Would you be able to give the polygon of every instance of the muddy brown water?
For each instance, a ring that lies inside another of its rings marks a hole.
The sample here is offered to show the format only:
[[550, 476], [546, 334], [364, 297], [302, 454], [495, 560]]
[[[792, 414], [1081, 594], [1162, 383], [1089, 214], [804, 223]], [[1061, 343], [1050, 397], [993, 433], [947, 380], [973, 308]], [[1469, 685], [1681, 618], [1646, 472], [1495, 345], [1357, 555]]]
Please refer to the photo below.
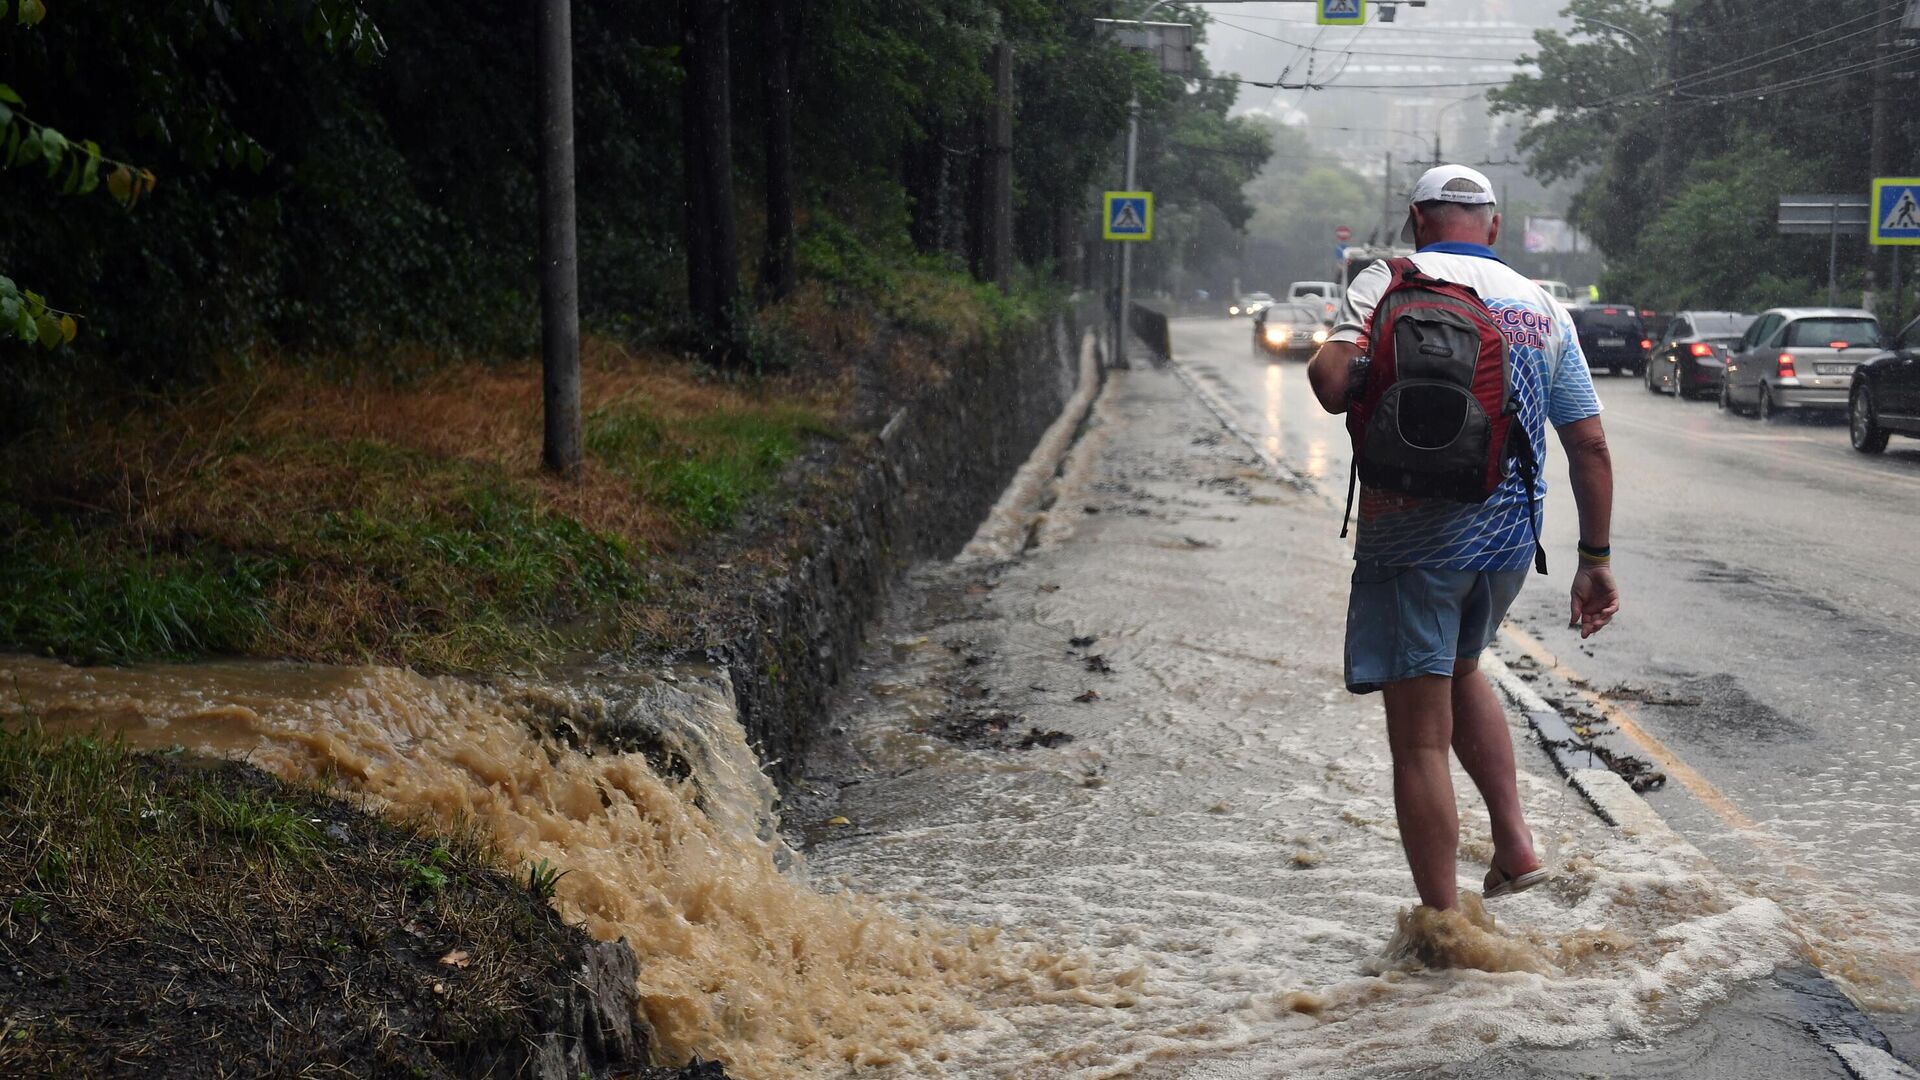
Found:
[[[1089, 992], [1083, 958], [1000, 942], [997, 930], [911, 920], [853, 892], [813, 886], [769, 826], [774, 792], [743, 740], [724, 681], [711, 675], [600, 677], [597, 690], [516, 680], [481, 685], [391, 668], [263, 664], [214, 664], [116, 669], [78, 668], [36, 658], [0, 659], [0, 709], [37, 718], [52, 731], [114, 733], [139, 749], [181, 748], [243, 760], [293, 781], [329, 781], [397, 816], [421, 816], [446, 828], [470, 819], [491, 832], [510, 867], [545, 861], [564, 870], [555, 902], [563, 915], [602, 940], [625, 938], [639, 955], [642, 1006], [668, 1064], [698, 1053], [747, 1078], [839, 1075], [844, 1068], [938, 1057], [942, 1034], [971, 1026], [997, 999]], [[640, 710], [692, 770], [685, 780], [657, 775], [643, 755], [570, 751], [548, 733], [557, 714], [581, 727]]]

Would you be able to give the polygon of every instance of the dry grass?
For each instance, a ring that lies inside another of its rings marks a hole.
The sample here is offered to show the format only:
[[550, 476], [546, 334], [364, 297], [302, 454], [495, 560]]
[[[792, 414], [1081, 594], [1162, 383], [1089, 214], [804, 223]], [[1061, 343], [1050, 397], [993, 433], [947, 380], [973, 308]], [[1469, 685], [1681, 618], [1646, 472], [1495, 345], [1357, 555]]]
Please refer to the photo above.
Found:
[[553, 478], [539, 466], [542, 418], [538, 364], [458, 365], [414, 381], [324, 378], [311, 367], [275, 362], [230, 375], [191, 397], [116, 408], [47, 440], [16, 444], [1, 464], [0, 537], [26, 556], [0, 575], [0, 641], [87, 658], [126, 659], [226, 652], [325, 660], [383, 659], [436, 668], [475, 668], [609, 643], [606, 636], [640, 621], [623, 607], [644, 601], [648, 562], [733, 523], [747, 502], [769, 490], [808, 438], [831, 435], [846, 388], [799, 377], [725, 380], [677, 361], [591, 338], [582, 352], [588, 461], [578, 480]]

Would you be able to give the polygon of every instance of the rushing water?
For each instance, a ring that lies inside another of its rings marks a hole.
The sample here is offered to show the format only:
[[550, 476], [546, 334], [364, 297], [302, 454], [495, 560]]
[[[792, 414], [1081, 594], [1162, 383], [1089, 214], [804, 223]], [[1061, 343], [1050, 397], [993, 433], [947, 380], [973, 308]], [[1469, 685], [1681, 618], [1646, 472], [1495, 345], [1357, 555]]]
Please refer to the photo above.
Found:
[[[813, 888], [769, 827], [773, 791], [743, 740], [724, 679], [597, 676], [592, 691], [514, 680], [482, 685], [391, 668], [253, 664], [81, 669], [37, 659], [0, 660], [0, 709], [38, 718], [52, 730], [109, 730], [141, 749], [184, 748], [242, 759], [292, 781], [331, 780], [398, 816], [420, 816], [446, 827], [468, 819], [488, 829], [513, 865], [545, 860], [570, 872], [559, 880], [556, 904], [563, 915], [601, 939], [625, 938], [638, 953], [643, 1008], [670, 1062], [698, 1053], [747, 1078], [840, 1075], [847, 1066], [933, 1061], [944, 1033], [976, 1025], [981, 1007], [1081, 991], [1089, 979], [1083, 960], [999, 942], [997, 931], [908, 920], [859, 895]], [[596, 736], [638, 730], [665, 761], [677, 758], [692, 770], [688, 780], [662, 778], [640, 753], [592, 752]]]
[[[291, 780], [328, 779], [395, 814], [485, 826], [513, 865], [545, 860], [562, 870], [557, 907], [601, 939], [625, 938], [638, 953], [642, 1004], [668, 1061], [700, 1053], [748, 1080], [848, 1076], [1239, 1078], [1400, 1075], [1450, 1067], [1502, 1048], [1656, 1045], [1741, 986], [1796, 958], [1850, 956], [1846, 925], [1795, 920], [1760, 884], [1730, 880], [1669, 831], [1605, 828], [1524, 748], [1520, 790], [1555, 881], [1488, 909], [1469, 893], [1455, 913], [1415, 910], [1394, 822], [1389, 759], [1377, 703], [1340, 690], [1337, 651], [1345, 560], [1322, 506], [1257, 480], [1174, 383], [1136, 380], [1097, 407], [1091, 459], [1068, 462], [1057, 512], [1030, 531], [1039, 546], [1018, 561], [927, 569], [882, 630], [895, 646], [860, 672], [841, 718], [861, 768], [838, 807], [846, 819], [801, 861], [773, 828], [772, 791], [743, 738], [723, 674], [582, 672], [560, 684], [507, 678], [482, 684], [391, 669], [248, 664], [84, 670], [30, 658], [0, 659], [0, 708], [64, 729], [112, 729], [142, 748], [178, 746], [247, 760]], [[964, 749], [935, 733], [957, 715], [992, 715], [1007, 733], [1054, 732], [1034, 749]], [[1490, 857], [1486, 817], [1469, 795], [1462, 810], [1464, 871]], [[1125, 414], [1126, 440], [1101, 434]]]

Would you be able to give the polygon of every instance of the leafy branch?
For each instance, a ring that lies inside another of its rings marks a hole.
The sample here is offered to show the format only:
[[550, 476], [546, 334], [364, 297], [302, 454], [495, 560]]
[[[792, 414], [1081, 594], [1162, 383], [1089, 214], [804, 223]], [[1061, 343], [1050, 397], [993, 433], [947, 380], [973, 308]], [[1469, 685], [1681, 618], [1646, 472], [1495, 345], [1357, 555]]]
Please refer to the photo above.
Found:
[[19, 95], [4, 83], [0, 83], [0, 142], [4, 142], [4, 165], [9, 168], [44, 161], [49, 179], [58, 179], [64, 166], [67, 174], [62, 186], [62, 194], [89, 194], [98, 187], [101, 166], [110, 166], [107, 182], [110, 194], [124, 206], [131, 208], [141, 197], [152, 191], [157, 181], [152, 171], [104, 156], [98, 144], [90, 138], [76, 143], [60, 132], [31, 118], [19, 110], [25, 105]]
[[0, 334], [10, 333], [26, 344], [38, 343], [49, 350], [74, 339], [78, 330], [75, 313], [49, 307], [41, 295], [31, 290], [22, 290], [8, 277], [0, 274]]

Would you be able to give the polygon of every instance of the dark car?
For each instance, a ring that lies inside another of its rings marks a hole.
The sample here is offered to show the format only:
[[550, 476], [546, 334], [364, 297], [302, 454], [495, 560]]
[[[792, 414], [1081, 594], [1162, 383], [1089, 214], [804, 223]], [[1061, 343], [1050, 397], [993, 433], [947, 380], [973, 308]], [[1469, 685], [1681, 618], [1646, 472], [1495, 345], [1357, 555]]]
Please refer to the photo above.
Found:
[[1648, 363], [1645, 375], [1648, 390], [1655, 392], [1670, 392], [1687, 399], [1717, 396], [1723, 378], [1727, 353], [1758, 317], [1750, 314], [1720, 311], [1683, 311], [1672, 316]]
[[1606, 304], [1590, 304], [1569, 308], [1583, 354], [1591, 371], [1607, 369], [1617, 374], [1637, 374], [1644, 371], [1651, 346], [1640, 312], [1631, 306]]
[[1256, 314], [1253, 329], [1254, 347], [1279, 356], [1310, 357], [1327, 336], [1327, 329], [1319, 304], [1277, 302]]
[[1878, 453], [1884, 450], [1891, 433], [1920, 438], [1920, 318], [1905, 327], [1886, 349], [1862, 363], [1853, 372], [1849, 397], [1850, 432], [1852, 445], [1862, 453]]

